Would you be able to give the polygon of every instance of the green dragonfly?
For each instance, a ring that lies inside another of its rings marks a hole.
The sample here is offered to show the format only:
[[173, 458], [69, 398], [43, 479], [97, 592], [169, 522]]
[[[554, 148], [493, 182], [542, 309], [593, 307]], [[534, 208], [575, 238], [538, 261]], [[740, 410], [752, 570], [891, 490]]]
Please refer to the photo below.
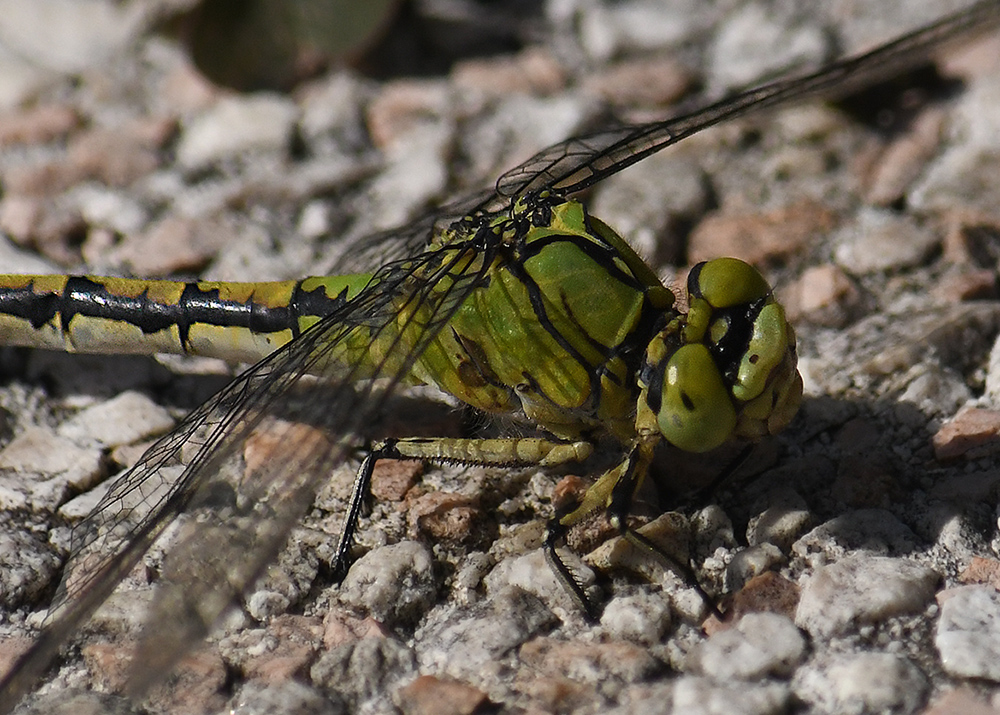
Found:
[[[807, 76], [766, 84], [675, 119], [614, 128], [558, 143], [501, 176], [493, 189], [466, 197], [399, 230], [372, 236], [354, 255], [380, 257], [377, 271], [266, 284], [150, 281], [86, 276], [0, 276], [0, 342], [86, 352], [175, 352], [258, 362], [189, 416], [117, 479], [89, 516], [73, 532], [66, 574], [39, 639], [0, 682], [0, 714], [12, 709], [79, 626], [100, 606], [164, 531], [183, 515], [189, 518], [166, 558], [129, 692], [140, 693], [175, 663], [259, 578], [311, 504], [321, 484], [355, 444], [357, 434], [399, 384], [431, 385], [486, 413], [522, 415], [539, 429], [539, 437], [499, 439], [404, 438], [378, 443], [361, 465], [333, 566], [343, 576], [376, 459], [390, 457], [500, 466], [563, 464], [586, 459], [599, 441], [619, 444], [621, 456], [572, 506], [557, 512], [549, 522], [544, 547], [553, 569], [584, 609], [595, 608], [555, 549], [568, 528], [601, 509], [625, 537], [655, 553], [656, 547], [628, 527], [626, 518], [659, 443], [666, 442], [688, 452], [705, 452], [732, 440], [751, 442], [786, 427], [798, 408], [803, 383], [796, 370], [795, 335], [770, 287], [756, 269], [737, 259], [719, 258], [693, 268], [685, 310], [623, 239], [572, 197], [661, 149], [719, 122], [810, 96], [840, 94], [911, 65], [944, 42], [1000, 23], [1000, 2], [983, 2], [860, 56], [841, 61]], [[244, 447], [263, 427], [273, 432], [282, 457], [248, 467]]]

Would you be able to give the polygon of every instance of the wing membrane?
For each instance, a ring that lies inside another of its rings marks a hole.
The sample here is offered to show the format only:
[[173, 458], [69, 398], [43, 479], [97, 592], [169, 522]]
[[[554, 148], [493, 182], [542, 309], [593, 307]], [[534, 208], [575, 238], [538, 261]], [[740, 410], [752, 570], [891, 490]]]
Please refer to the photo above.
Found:
[[567, 195], [580, 191], [664, 148], [715, 124], [815, 96], [836, 97], [891, 76], [926, 59], [930, 53], [958, 37], [966, 38], [971, 32], [985, 32], [1000, 22], [1000, 2], [989, 0], [864, 54], [833, 63], [813, 73], [792, 79], [781, 80], [745, 91], [683, 116], [641, 125], [624, 125], [558, 143], [540, 152], [526, 162], [502, 175], [496, 183], [496, 194], [507, 197], [521, 196], [528, 192], [548, 189]]
[[416, 253], [430, 241], [436, 228], [470, 214], [503, 211], [514, 198], [535, 191], [551, 190], [567, 196], [583, 190], [657, 152], [713, 125], [815, 96], [834, 98], [893, 75], [926, 59], [933, 52], [956, 38], [987, 31], [1000, 23], [1000, 2], [987, 0], [862, 55], [850, 57], [803, 76], [777, 81], [730, 96], [689, 114], [640, 125], [625, 124], [569, 139], [548, 147], [499, 177], [493, 189], [473, 192], [413, 220], [406, 228], [380, 232], [357, 240], [334, 267], [337, 272], [358, 272], [372, 268], [380, 260], [392, 260]]
[[[42, 635], [0, 684], [10, 708], [27, 692], [67, 638], [101, 605], [157, 539], [182, 513], [197, 511], [197, 524], [183, 532], [165, 560], [150, 619], [136, 660], [144, 669], [134, 674], [129, 690], [140, 692], [165, 673], [193, 641], [203, 637], [222, 612], [245, 592], [277, 554], [291, 530], [311, 504], [317, 488], [343, 457], [355, 427], [376, 413], [391, 389], [401, 380], [465, 298], [484, 278], [493, 252], [487, 247], [468, 248], [453, 244], [382, 268], [362, 293], [289, 344], [249, 369], [155, 444], [138, 463], [120, 477], [86, 520], [73, 530], [68, 570]], [[284, 420], [275, 441], [282, 446], [281, 457], [263, 463], [247, 478], [241, 464], [246, 442], [261, 423], [275, 413]], [[296, 399], [296, 388], [307, 375], [323, 380], [331, 400]], [[381, 343], [381, 356], [375, 363], [350, 345], [361, 336], [365, 344]], [[181, 449], [198, 445], [189, 465], [180, 470]], [[315, 426], [316, 430], [303, 431], [293, 425]]]

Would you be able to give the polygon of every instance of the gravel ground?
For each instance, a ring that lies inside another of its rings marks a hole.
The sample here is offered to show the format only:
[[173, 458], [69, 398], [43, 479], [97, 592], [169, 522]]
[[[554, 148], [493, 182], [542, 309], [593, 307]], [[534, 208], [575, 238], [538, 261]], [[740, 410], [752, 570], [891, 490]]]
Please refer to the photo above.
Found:
[[[699, 458], [665, 451], [636, 511], [647, 532], [693, 554], [701, 584], [721, 597], [726, 623], [709, 618], [696, 592], [668, 569], [630, 552], [597, 522], [573, 531], [569, 543], [584, 558], [570, 562], [606, 603], [600, 624], [588, 624], [555, 582], [538, 548], [551, 501], [587, 475], [385, 464], [375, 474], [373, 510], [362, 519], [360, 559], [340, 587], [326, 573], [356, 464], [334, 473], [274, 568], [244, 603], [145, 703], [131, 704], [118, 693], [165, 545], [158, 546], [72, 644], [22, 712], [331, 713], [613, 712], [617, 713], [1000, 712], [1000, 565], [997, 532], [1000, 379], [998, 265], [1000, 254], [1000, 40], [995, 33], [893, 86], [834, 106], [814, 103], [708, 130], [601, 183], [589, 198], [591, 211], [626, 236], [669, 281], [701, 258], [738, 254], [765, 269], [796, 323], [806, 394], [801, 414], [783, 435], [758, 447], [740, 480], [694, 514], [658, 516], [670, 490], [717, 473], [726, 456]], [[874, 45], [962, 5], [957, 2], [826, 3], [550, 0], [520, 22], [523, 48], [486, 58], [463, 57], [442, 75], [375, 80], [347, 71], [329, 71], [286, 92], [235, 93], [202, 80], [179, 44], [151, 30], [151, 20], [185, 3], [163, 1], [0, 0], [0, 267], [6, 272], [87, 272], [258, 280], [323, 273], [351, 238], [403, 222], [429, 203], [486, 182], [541, 147], [601, 123], [609, 110], [638, 121], [671, 113], [671, 106]], [[0, 670], [27, 646], [60, 578], [69, 530], [98, 498], [107, 477], [135, 460], [142, 446], [227, 382], [232, 369], [215, 361], [64, 355], [4, 347], [0, 356]], [[402, 395], [383, 420], [386, 434], [463, 434], [482, 423], [422, 390]], [[464, 24], [462, 34], [496, 32], [496, 17]]]

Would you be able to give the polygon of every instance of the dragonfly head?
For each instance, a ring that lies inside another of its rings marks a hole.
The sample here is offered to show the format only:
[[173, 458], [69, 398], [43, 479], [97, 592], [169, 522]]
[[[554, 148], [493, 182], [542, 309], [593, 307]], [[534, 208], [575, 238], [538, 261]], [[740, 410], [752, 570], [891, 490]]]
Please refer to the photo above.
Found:
[[641, 429], [658, 430], [670, 443], [691, 452], [706, 452], [733, 438], [755, 440], [783, 429], [795, 415], [801, 399], [802, 381], [796, 369], [795, 334], [767, 282], [755, 268], [735, 258], [721, 258], [695, 265], [688, 278], [689, 312], [670, 321], [648, 344], [641, 373], [637, 426]]

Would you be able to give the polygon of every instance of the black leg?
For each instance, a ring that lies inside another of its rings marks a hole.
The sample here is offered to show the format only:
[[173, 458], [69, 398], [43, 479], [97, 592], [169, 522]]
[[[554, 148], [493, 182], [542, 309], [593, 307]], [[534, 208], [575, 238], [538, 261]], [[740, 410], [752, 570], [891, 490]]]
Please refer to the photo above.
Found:
[[[631, 510], [632, 500], [638, 484], [639, 471], [631, 468], [625, 471], [613, 489], [607, 511], [608, 520], [619, 532], [621, 536], [640, 549], [649, 553], [679, 571], [687, 584], [694, 588], [713, 616], [722, 621], [724, 617], [713, 598], [707, 593], [698, 581], [692, 565], [678, 562], [651, 540], [628, 526], [627, 519]], [[748, 452], [744, 451], [735, 466], [731, 465], [732, 469], [726, 469], [729, 475], [744, 461]]]
[[358, 521], [362, 510], [370, 495], [371, 480], [375, 464], [379, 459], [395, 456], [394, 441], [388, 441], [375, 446], [362, 462], [357, 474], [342, 532], [338, 544], [332, 568], [332, 577], [335, 582], [342, 581], [351, 565], [351, 558], [350, 553], [353, 543]]
[[584, 589], [574, 575], [559, 556], [556, 550], [557, 543], [564, 537], [568, 527], [560, 523], [562, 513], [550, 519], [547, 524], [545, 539], [543, 543], [543, 549], [546, 559], [559, 581], [585, 615], [588, 621], [593, 622], [599, 621], [600, 615], [598, 606], [588, 597]]

